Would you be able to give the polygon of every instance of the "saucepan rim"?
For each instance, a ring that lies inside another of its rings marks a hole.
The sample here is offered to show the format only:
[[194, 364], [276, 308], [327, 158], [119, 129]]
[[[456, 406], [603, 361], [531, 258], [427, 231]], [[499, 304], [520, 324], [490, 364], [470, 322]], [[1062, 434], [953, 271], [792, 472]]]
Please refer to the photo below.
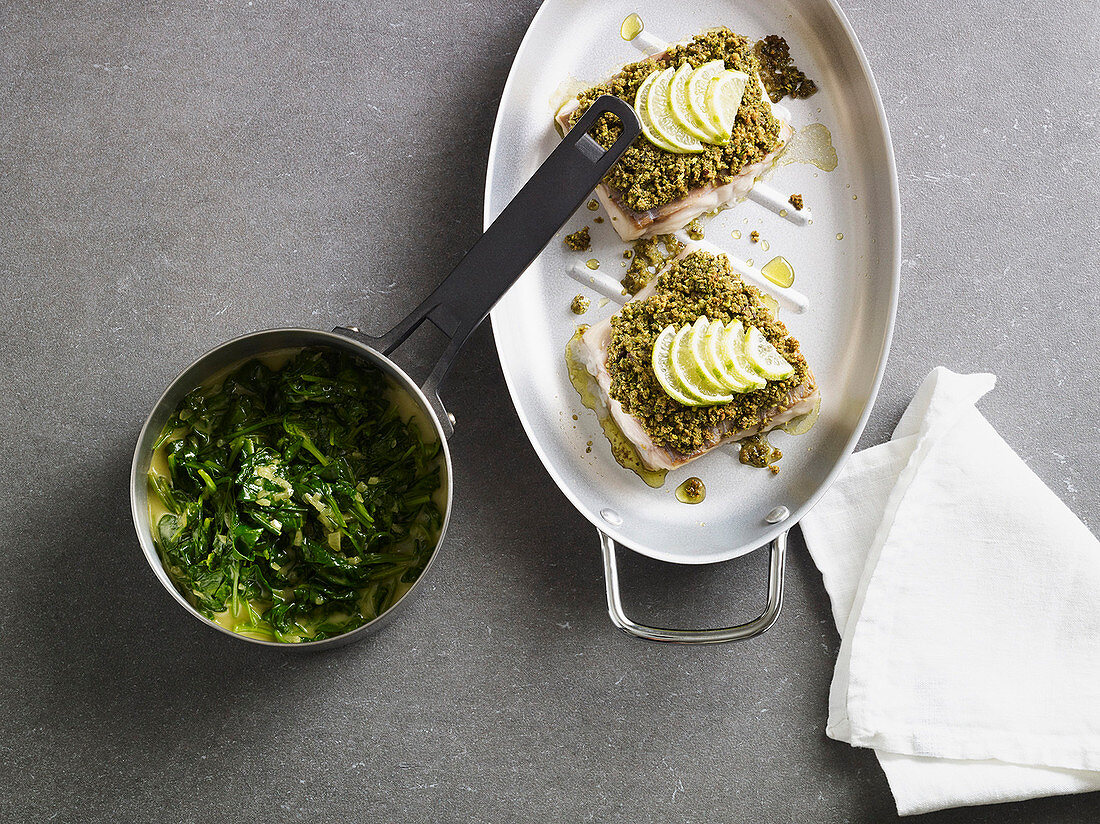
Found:
[[[345, 334], [298, 327], [288, 327], [251, 332], [221, 343], [199, 356], [172, 381], [153, 406], [140, 432], [131, 465], [130, 480], [130, 501], [133, 523], [144, 555], [157, 578], [179, 604], [194, 617], [225, 635], [259, 646], [302, 651], [336, 647], [361, 639], [379, 629], [420, 590], [438, 556], [446, 535], [451, 515], [453, 498], [452, 462], [448, 442], [440, 422], [425, 394], [409, 375], [390, 359], [365, 343]], [[440, 530], [427, 564], [410, 588], [380, 615], [363, 625], [340, 635], [321, 640], [292, 643], [264, 640], [234, 632], [204, 616], [186, 599], [167, 574], [153, 540], [148, 509], [148, 471], [152, 456], [151, 443], [160, 431], [175, 405], [185, 394], [201, 384], [204, 379], [226, 367], [262, 353], [313, 346], [353, 352], [381, 369], [412, 397], [423, 416], [430, 423], [441, 446], [441, 465], [444, 471], [445, 506]], [[248, 352], [220, 362], [219, 355], [232, 348]], [[247, 345], [250, 341], [268, 343], [265, 338], [276, 342], [251, 349]]]

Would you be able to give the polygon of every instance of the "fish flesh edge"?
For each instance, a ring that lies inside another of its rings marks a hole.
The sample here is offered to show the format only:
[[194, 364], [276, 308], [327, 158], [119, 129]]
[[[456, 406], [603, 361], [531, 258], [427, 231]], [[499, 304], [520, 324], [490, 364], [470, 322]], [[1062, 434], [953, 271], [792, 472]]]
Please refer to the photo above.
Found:
[[[712, 429], [706, 445], [691, 453], [684, 453], [655, 443], [640, 421], [625, 411], [619, 401], [611, 397], [611, 375], [607, 367], [608, 352], [612, 331], [610, 317], [589, 327], [574, 344], [572, 355], [592, 376], [599, 389], [599, 396], [615, 423], [635, 448], [643, 464], [651, 470], [674, 469], [691, 462], [717, 447], [771, 430], [812, 411], [821, 399], [812, 372], [807, 371], [807, 379], [789, 394], [784, 403], [769, 410], [762, 418], [758, 426], [745, 429], [733, 429], [733, 422], [723, 422]], [[655, 294], [658, 274], [630, 300], [643, 300]], [[689, 244], [670, 264], [699, 248]]]
[[[789, 112], [785, 107], [772, 103], [757, 76], [763, 100], [767, 102], [780, 125], [779, 142], [775, 149], [759, 161], [746, 166], [727, 184], [708, 184], [692, 190], [684, 197], [651, 210], [636, 212], [623, 203], [617, 193], [601, 181], [594, 193], [612, 219], [612, 225], [623, 241], [630, 241], [659, 234], [671, 233], [682, 228], [699, 216], [726, 208], [746, 198], [756, 181], [772, 168], [793, 134]], [[555, 120], [563, 134], [569, 131], [569, 118], [581, 104], [574, 97], [558, 110]]]

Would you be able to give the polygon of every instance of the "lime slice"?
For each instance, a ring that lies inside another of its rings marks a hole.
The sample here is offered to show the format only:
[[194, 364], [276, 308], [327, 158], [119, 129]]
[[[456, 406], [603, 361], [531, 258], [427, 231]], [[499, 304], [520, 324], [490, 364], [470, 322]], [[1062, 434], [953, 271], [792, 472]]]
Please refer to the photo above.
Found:
[[695, 364], [704, 379], [704, 384], [710, 391], [718, 393], [727, 393], [731, 387], [727, 387], [713, 368], [711, 368], [709, 359], [706, 353], [706, 340], [711, 324], [705, 316], [701, 316], [693, 325], [689, 337], [692, 354]]
[[673, 340], [670, 359], [672, 372], [685, 393], [697, 399], [699, 405], [709, 405], [726, 403], [732, 400], [732, 396], [719, 387], [714, 387], [698, 368], [692, 350], [690, 337], [693, 327], [689, 325], [677, 332]]
[[769, 380], [780, 380], [791, 376], [795, 370], [779, 353], [775, 348], [756, 327], [750, 327], [744, 339], [744, 352], [752, 366], [758, 374]]
[[639, 119], [644, 137], [651, 143], [663, 150], [679, 154], [679, 149], [658, 136], [653, 129], [653, 124], [648, 115], [647, 104], [648, 92], [660, 73], [655, 71], [643, 80], [636, 94], [634, 107]]
[[688, 104], [688, 83], [694, 68], [688, 63], [684, 63], [675, 71], [670, 84], [670, 100], [672, 113], [677, 123], [699, 140], [706, 142], [714, 142], [716, 134], [709, 124], [699, 122], [692, 113]]
[[665, 68], [648, 89], [646, 101], [648, 114], [655, 134], [669, 144], [675, 146], [677, 151], [684, 153], [700, 152], [704, 148], [702, 143], [677, 123], [672, 113], [670, 97], [670, 83], [674, 73], [673, 69]]
[[738, 379], [748, 384], [749, 388], [742, 391], [752, 391], [765, 387], [767, 382], [755, 372], [744, 351], [744, 340], [745, 336], [743, 324], [735, 321], [727, 325], [718, 344], [719, 353], [723, 356], [725, 368]]
[[733, 129], [749, 77], [747, 74], [738, 71], [724, 70], [709, 82], [705, 96], [705, 104], [710, 117], [710, 124], [717, 132], [724, 144], [731, 139]]
[[689, 110], [694, 117], [710, 135], [713, 142], [719, 142], [719, 135], [712, 123], [710, 115], [706, 105], [706, 95], [710, 81], [716, 77], [725, 70], [724, 62], [720, 60], [714, 60], [694, 69], [689, 78], [687, 92]]
[[[720, 345], [725, 328], [720, 321], [712, 321], [707, 331], [705, 345], [708, 363], [721, 382], [727, 389], [740, 393], [748, 392], [757, 387], [755, 380], [748, 379], [727, 367], [725, 358], [721, 351]], [[750, 378], [756, 378], [755, 373]]]
[[670, 325], [663, 330], [655, 342], [652, 357], [652, 366], [658, 381], [665, 392], [677, 402], [689, 406], [699, 405], [700, 401], [685, 394], [680, 387], [679, 383], [671, 373], [671, 352], [676, 330], [674, 326]]

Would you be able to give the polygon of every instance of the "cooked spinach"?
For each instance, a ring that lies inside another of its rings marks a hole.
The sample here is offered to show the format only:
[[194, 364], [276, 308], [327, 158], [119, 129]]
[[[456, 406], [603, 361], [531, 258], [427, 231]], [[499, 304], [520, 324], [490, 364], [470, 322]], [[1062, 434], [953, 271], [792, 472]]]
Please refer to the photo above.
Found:
[[443, 516], [432, 497], [441, 484], [440, 442], [424, 440], [415, 422], [404, 420], [390, 398], [387, 380], [380, 370], [343, 352], [306, 348], [276, 372], [254, 359], [234, 371], [218, 387], [197, 389], [182, 399], [154, 447], [163, 452], [169, 474], [149, 473], [150, 488], [167, 511], [154, 526], [154, 539], [167, 571], [180, 590], [204, 616], [227, 615], [234, 631], [277, 641], [312, 641], [339, 635], [365, 623], [389, 609], [423, 571], [434, 548]]

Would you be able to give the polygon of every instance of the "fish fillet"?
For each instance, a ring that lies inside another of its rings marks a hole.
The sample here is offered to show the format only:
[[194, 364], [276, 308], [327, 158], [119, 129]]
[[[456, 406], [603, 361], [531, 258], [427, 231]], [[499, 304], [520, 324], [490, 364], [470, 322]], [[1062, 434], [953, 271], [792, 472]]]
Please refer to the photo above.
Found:
[[[790, 114], [786, 108], [772, 103], [757, 76], [756, 81], [760, 85], [762, 98], [769, 106], [773, 115], [780, 124], [779, 142], [775, 149], [759, 161], [746, 166], [725, 185], [708, 184], [692, 190], [684, 197], [648, 211], [638, 212], [628, 207], [614, 190], [604, 183], [599, 184], [594, 192], [612, 219], [612, 225], [624, 242], [660, 234], [667, 234], [682, 228], [699, 216], [731, 206], [746, 197], [756, 181], [772, 168], [789, 141], [793, 132], [790, 122]], [[570, 118], [580, 105], [575, 97], [561, 107], [554, 118], [562, 134], [568, 132]]]
[[[771, 430], [812, 411], [821, 398], [811, 371], [807, 371], [807, 378], [801, 385], [793, 389], [782, 403], [767, 411], [756, 427], [737, 429], [731, 421], [724, 421], [710, 431], [705, 445], [691, 453], [684, 453], [655, 442], [640, 420], [626, 412], [619, 401], [611, 397], [612, 377], [608, 369], [608, 353], [612, 332], [611, 319], [607, 318], [591, 326], [574, 344], [573, 357], [580, 362], [594, 379], [601, 399], [615, 423], [637, 451], [642, 462], [648, 468], [654, 470], [678, 468], [700, 457], [716, 447]], [[657, 276], [633, 297], [632, 301], [644, 300], [656, 293]], [[682, 258], [700, 247], [688, 245], [675, 260]]]

